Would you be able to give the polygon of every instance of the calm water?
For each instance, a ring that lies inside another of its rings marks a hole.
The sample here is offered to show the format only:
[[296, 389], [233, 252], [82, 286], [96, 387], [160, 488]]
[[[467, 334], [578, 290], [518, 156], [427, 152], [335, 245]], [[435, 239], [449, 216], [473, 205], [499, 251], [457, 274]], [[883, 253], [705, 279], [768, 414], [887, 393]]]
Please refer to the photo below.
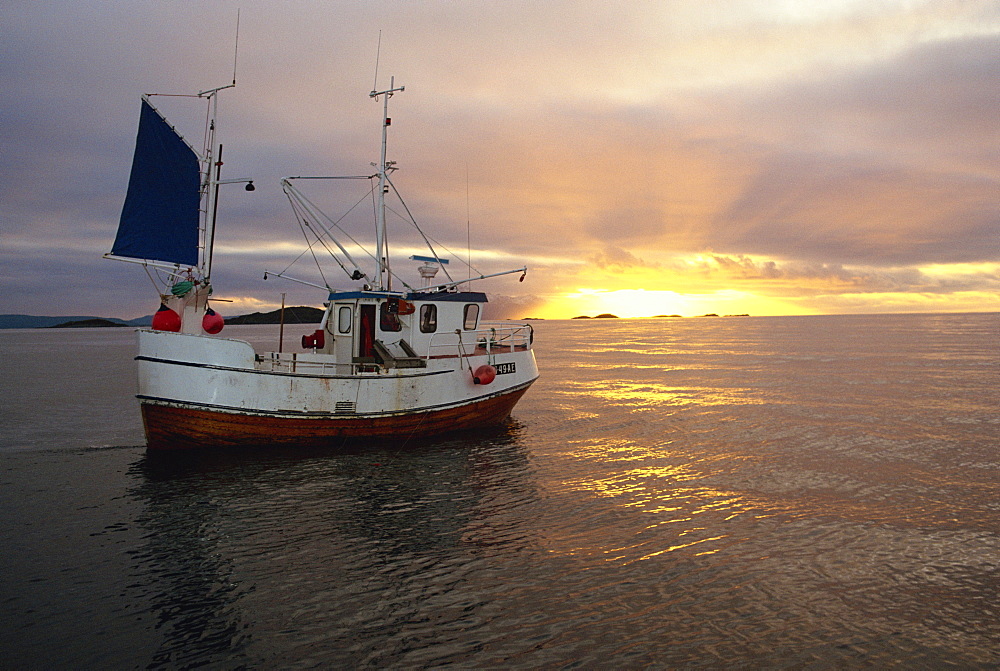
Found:
[[[5, 364], [0, 407], [0, 668], [226, 668], [437, 667], [483, 668], [790, 667], [988, 668], [1000, 662], [1000, 314], [535, 322], [542, 375], [503, 428], [400, 450], [219, 453], [153, 459], [145, 454], [134, 389], [134, 335], [130, 330], [0, 331]], [[276, 337], [274, 327], [231, 327], [227, 333], [261, 342]]]

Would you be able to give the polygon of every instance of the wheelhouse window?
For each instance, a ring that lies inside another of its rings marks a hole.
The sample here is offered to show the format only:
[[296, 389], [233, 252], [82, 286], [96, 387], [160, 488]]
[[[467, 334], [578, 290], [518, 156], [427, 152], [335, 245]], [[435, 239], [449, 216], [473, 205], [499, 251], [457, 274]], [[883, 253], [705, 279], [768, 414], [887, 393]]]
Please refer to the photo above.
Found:
[[399, 307], [398, 302], [394, 303], [391, 301], [386, 301], [380, 304], [380, 327], [383, 332], [394, 332], [403, 330], [398, 314]]
[[352, 310], [350, 306], [340, 306], [338, 312], [338, 329], [339, 333], [344, 334], [350, 333], [353, 319]]
[[479, 314], [479, 304], [470, 304], [465, 306], [464, 311], [464, 330], [474, 330], [477, 326]]
[[434, 333], [437, 329], [437, 306], [433, 304], [423, 304], [420, 309], [420, 330], [424, 333]]

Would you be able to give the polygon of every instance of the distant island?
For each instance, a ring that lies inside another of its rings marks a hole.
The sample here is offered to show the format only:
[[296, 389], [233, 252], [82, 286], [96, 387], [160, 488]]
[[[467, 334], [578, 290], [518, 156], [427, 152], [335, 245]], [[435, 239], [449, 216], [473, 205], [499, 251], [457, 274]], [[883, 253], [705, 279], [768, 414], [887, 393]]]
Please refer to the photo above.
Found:
[[[19, 314], [0, 314], [0, 329], [21, 329], [44, 328], [98, 319], [114, 324], [118, 324], [126, 326], [150, 325], [152, 316], [127, 321], [115, 318], [101, 318], [94, 315], [52, 316], [42, 316]], [[145, 320], [144, 324], [139, 323]]]
[[[320, 323], [325, 312], [317, 308], [302, 306], [284, 308], [284, 322], [288, 324], [300, 323], [305, 324]], [[281, 309], [265, 313], [257, 312], [225, 319], [225, 325], [281, 324]]]
[[[127, 321], [115, 318], [104, 318], [92, 316], [62, 316], [62, 317], [9, 314], [0, 316], [0, 329], [65, 328], [140, 327], [150, 327], [153, 315], [149, 315]], [[298, 323], [307, 324], [318, 323], [322, 320], [323, 310], [306, 306], [285, 307], [285, 323], [292, 324]], [[225, 323], [234, 325], [255, 324], [279, 324], [281, 319], [281, 309], [270, 312], [242, 315], [225, 319]]]
[[75, 320], [49, 326], [42, 328], [84, 328], [107, 327], [125, 327], [129, 325], [125, 323], [113, 321], [101, 318], [87, 318], [89, 319]]
[[[582, 315], [571, 318], [573, 319], [590, 319], [613, 318], [617, 318], [619, 316], [607, 313], [604, 313], [593, 317], [586, 315]], [[683, 318], [683, 315], [677, 314], [658, 314], [650, 318]], [[724, 317], [749, 317], [750, 315], [746, 313], [742, 314], [728, 314]], [[719, 317], [720, 315], [716, 313], [708, 313], [710, 314], [700, 315], [702, 317]]]

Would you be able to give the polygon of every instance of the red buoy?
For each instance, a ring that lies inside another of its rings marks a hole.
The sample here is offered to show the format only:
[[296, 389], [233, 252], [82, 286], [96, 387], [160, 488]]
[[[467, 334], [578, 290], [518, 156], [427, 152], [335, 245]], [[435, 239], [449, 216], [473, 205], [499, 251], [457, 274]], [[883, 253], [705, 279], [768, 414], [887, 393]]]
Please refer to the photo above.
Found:
[[181, 318], [176, 312], [166, 306], [162, 302], [159, 310], [154, 314], [151, 326], [154, 330], [177, 332], [181, 329]]
[[202, 324], [203, 330], [212, 335], [219, 333], [224, 327], [224, 320], [222, 316], [218, 314], [212, 309], [208, 308], [203, 318]]
[[473, 374], [473, 380], [475, 384], [486, 385], [490, 384], [496, 378], [496, 369], [491, 365], [485, 364], [478, 367]]

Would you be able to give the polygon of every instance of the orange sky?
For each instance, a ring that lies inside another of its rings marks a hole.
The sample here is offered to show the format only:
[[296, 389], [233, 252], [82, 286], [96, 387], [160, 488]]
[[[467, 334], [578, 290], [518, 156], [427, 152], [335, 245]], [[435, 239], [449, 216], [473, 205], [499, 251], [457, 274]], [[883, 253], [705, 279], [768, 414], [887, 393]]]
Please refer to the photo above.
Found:
[[[377, 158], [380, 105], [368, 100], [381, 30], [380, 86], [392, 76], [407, 90], [392, 99], [390, 157], [402, 168], [393, 178], [422, 227], [448, 250], [456, 277], [466, 276], [458, 263], [469, 255], [481, 273], [529, 265], [523, 284], [514, 276], [482, 283], [497, 316], [562, 318], [607, 312], [623, 316], [1000, 310], [1000, 140], [995, 113], [1000, 106], [1000, 9], [994, 1], [859, 2], [852, 0], [792, 3], [673, 0], [628, 3], [628, 11], [604, 2], [358, 2], [240, 2], [239, 86], [221, 99], [227, 176], [254, 176], [259, 191], [224, 193], [214, 279], [218, 293], [232, 298], [231, 313], [274, 308], [284, 291], [292, 303], [317, 304], [323, 296], [299, 285], [261, 280], [264, 270], [282, 270], [304, 247], [277, 180], [289, 174], [363, 174]], [[32, 3], [13, 3], [0, 33], [7, 59], [0, 102], [10, 144], [0, 156], [3, 231], [0, 312], [134, 317], [151, 312], [156, 298], [140, 269], [98, 259], [111, 245], [126, 186], [140, 92], [196, 92], [231, 80], [236, 3], [146, 2], [69, 2], [57, 16]], [[396, 270], [415, 280], [408, 254], [425, 252], [406, 228], [390, 233]], [[190, 112], [163, 98], [162, 110], [185, 132], [198, 134]], [[314, 192], [335, 217], [356, 201], [352, 193]], [[353, 235], [370, 241], [371, 229], [359, 221]], [[288, 272], [316, 276], [301, 260]], [[350, 283], [330, 272], [339, 287]]]

